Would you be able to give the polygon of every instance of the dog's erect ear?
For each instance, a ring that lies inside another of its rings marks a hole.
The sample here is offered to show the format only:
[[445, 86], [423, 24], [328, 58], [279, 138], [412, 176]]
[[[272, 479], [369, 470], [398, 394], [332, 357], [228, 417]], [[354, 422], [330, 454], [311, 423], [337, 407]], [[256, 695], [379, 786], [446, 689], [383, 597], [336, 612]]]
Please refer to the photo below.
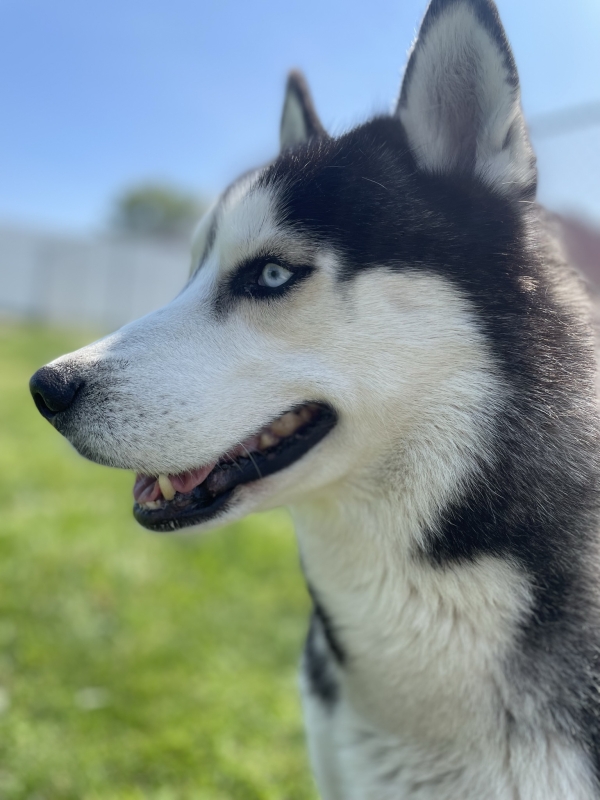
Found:
[[326, 137], [327, 135], [317, 115], [306, 81], [300, 72], [292, 71], [288, 77], [280, 128], [280, 147], [282, 151], [303, 143], [314, 137]]
[[535, 162], [521, 109], [519, 84], [515, 62], [493, 0], [432, 0], [410, 54], [396, 111], [406, 131], [411, 148], [419, 166], [426, 171], [439, 174], [473, 173], [495, 190], [506, 195], [531, 196], [535, 194], [537, 176]]

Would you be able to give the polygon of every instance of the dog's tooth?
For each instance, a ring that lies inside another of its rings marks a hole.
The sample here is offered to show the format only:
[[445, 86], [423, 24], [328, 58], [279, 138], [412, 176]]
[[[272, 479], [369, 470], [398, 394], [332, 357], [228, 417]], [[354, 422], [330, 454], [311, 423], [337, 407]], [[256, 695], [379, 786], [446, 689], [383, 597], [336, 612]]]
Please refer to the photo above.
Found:
[[154, 500], [156, 501], [150, 501], [144, 502], [139, 504], [142, 508], [150, 510], [154, 510], [160, 507], [162, 503], [158, 500]]
[[273, 446], [280, 441], [279, 437], [268, 431], [261, 433], [260, 440], [260, 445], [261, 449], [265, 449]]
[[168, 501], [172, 500], [175, 496], [176, 492], [168, 476], [166, 475], [158, 475], [158, 481], [159, 485], [164, 498]]
[[297, 411], [298, 415], [302, 423], [305, 423], [311, 420], [313, 415], [311, 410], [306, 406], [304, 406]]
[[276, 436], [285, 437], [291, 435], [298, 428], [301, 423], [301, 421], [297, 414], [293, 412], [287, 412], [271, 424], [270, 429]]

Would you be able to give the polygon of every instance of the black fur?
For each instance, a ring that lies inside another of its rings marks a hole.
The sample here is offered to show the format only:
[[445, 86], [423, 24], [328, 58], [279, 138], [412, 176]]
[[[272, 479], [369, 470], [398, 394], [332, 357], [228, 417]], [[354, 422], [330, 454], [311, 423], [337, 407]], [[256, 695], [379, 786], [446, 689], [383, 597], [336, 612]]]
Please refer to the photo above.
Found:
[[346, 663], [347, 657], [344, 649], [339, 638], [339, 633], [335, 631], [334, 626], [329, 615], [325, 610], [313, 587], [309, 587], [309, 591], [313, 601], [313, 610], [314, 616], [319, 622], [329, 649], [338, 666], [342, 666]]
[[[595, 361], [577, 281], [554, 250], [542, 210], [530, 200], [536, 177], [525, 186], [492, 188], [479, 179], [464, 160], [451, 174], [432, 174], [419, 169], [399, 118], [378, 117], [335, 140], [325, 136], [301, 77], [291, 75], [289, 88], [301, 102], [310, 141], [284, 152], [257, 180], [278, 198], [279, 222], [319, 246], [335, 249], [342, 266], [338, 281], [345, 284], [365, 270], [426, 271], [450, 281], [470, 303], [490, 347], [490, 370], [501, 375], [507, 392], [490, 433], [490, 452], [486, 452], [461, 494], [443, 512], [415, 557], [442, 571], [485, 556], [509, 561], [527, 576], [534, 600], [506, 668], [517, 695], [533, 696], [555, 728], [588, 751], [600, 776], [600, 612], [597, 583], [600, 488], [599, 438], [595, 390]], [[339, 697], [338, 671], [350, 668], [341, 636], [316, 596], [305, 652], [305, 668], [311, 690], [331, 709]], [[454, 3], [468, 3], [503, 55], [509, 87], [518, 90], [514, 61], [493, 4], [487, 0], [433, 0], [408, 66], [401, 102], [405, 99], [423, 38]], [[85, 454], [102, 464], [97, 437], [90, 455], [88, 440], [80, 440], [76, 404], [69, 419], [61, 412], [52, 421]], [[228, 287], [256, 299], [254, 283], [262, 264], [253, 263], [235, 273]], [[201, 262], [216, 241], [219, 212], [216, 208]], [[105, 420], [110, 420], [112, 398], [107, 394], [97, 400]], [[507, 708], [505, 721], [511, 734], [518, 735], [517, 723]], [[65, 377], [61, 390], [72, 391]]]
[[491, 347], [494, 368], [502, 372], [510, 396], [496, 425], [494, 466], [483, 463], [465, 495], [445, 512], [438, 528], [430, 532], [426, 549], [418, 556], [445, 570], [452, 563], [488, 555], [511, 559], [529, 575], [536, 602], [523, 626], [520, 647], [510, 667], [523, 691], [534, 690], [537, 678], [551, 688], [547, 712], [558, 727], [587, 747], [599, 766], [600, 614], [594, 589], [600, 492], [592, 342], [577, 300], [558, 300], [555, 286], [573, 284], [573, 298], [578, 291], [574, 277], [554, 253], [540, 208], [517, 197], [503, 197], [467, 174], [445, 177], [419, 173], [409, 150], [401, 124], [394, 118], [378, 118], [336, 140], [320, 140], [282, 155], [261, 179], [265, 185], [281, 186], [281, 221], [314, 240], [334, 247], [344, 265], [340, 280], [347, 281], [364, 269], [430, 270], [453, 282], [472, 303]]
[[311, 693], [322, 701], [326, 708], [332, 709], [336, 704], [339, 698], [339, 685], [335, 675], [330, 654], [318, 646], [319, 627], [320, 623], [316, 608], [312, 614], [307, 638], [304, 649], [303, 666]]
[[[347, 661], [347, 656], [329, 615], [325, 610], [313, 587], [307, 583], [309, 592], [313, 601], [313, 610], [304, 651], [304, 669], [311, 692], [322, 700], [326, 707], [332, 708], [339, 698], [339, 686], [336, 676], [336, 670], [343, 667]], [[327, 648], [319, 647], [318, 643], [319, 633]]]

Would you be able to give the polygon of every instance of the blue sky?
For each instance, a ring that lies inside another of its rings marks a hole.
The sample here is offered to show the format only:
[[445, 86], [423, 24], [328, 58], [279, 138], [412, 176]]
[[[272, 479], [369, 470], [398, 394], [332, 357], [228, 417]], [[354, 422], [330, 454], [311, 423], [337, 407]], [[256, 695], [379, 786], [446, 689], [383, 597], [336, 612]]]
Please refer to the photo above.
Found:
[[[408, 48], [426, 5], [425, 0], [196, 0], [52, 0], [2, 0], [0, 11], [0, 95], [3, 113], [0, 128], [0, 218], [66, 229], [101, 228], [110, 213], [111, 200], [123, 187], [149, 179], [164, 180], [213, 196], [240, 172], [275, 155], [284, 77], [291, 66], [305, 69], [322, 118], [331, 132], [339, 132], [375, 111], [387, 110], [396, 95]], [[500, 0], [498, 5], [519, 65], [525, 110], [529, 117], [600, 98], [600, 2], [595, 0]], [[582, 132], [536, 142], [541, 171], [540, 198], [557, 209], [578, 210], [600, 221], [600, 126]]]

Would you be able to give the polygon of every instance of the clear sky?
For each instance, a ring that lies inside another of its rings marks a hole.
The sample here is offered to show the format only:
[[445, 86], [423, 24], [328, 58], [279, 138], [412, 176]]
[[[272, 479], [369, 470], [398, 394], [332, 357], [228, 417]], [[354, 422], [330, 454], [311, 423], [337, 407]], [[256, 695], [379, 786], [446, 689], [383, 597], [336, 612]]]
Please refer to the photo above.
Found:
[[[406, 53], [425, 8], [425, 0], [93, 0], [4, 0], [0, 4], [0, 218], [68, 229], [100, 228], [109, 215], [111, 199], [125, 186], [149, 179], [167, 180], [211, 197], [239, 172], [275, 155], [284, 80], [289, 67], [304, 68], [323, 120], [331, 132], [339, 132], [375, 111], [388, 110], [398, 90]], [[498, 5], [520, 68], [524, 105], [528, 117], [600, 98], [600, 0], [499, 0]], [[541, 199], [557, 209], [580, 210], [600, 221], [600, 130], [600, 125], [580, 133], [536, 141], [541, 173]]]

